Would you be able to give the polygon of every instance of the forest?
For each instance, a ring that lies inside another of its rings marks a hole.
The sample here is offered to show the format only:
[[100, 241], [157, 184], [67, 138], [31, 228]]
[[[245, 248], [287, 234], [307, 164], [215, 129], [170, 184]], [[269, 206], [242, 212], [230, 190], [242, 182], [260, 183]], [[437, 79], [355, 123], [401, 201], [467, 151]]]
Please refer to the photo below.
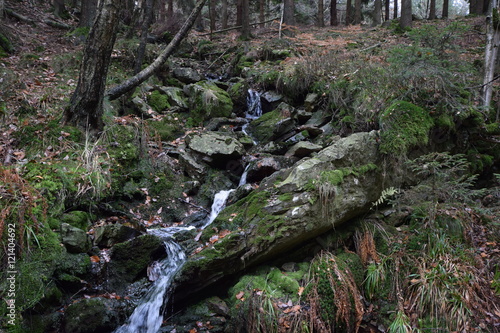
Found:
[[167, 332], [172, 333], [219, 332], [232, 333], [423, 332], [500, 332], [500, 71], [497, 51], [500, 43], [499, 4], [494, 0], [211, 0], [0, 0], [0, 332], [19, 333]]

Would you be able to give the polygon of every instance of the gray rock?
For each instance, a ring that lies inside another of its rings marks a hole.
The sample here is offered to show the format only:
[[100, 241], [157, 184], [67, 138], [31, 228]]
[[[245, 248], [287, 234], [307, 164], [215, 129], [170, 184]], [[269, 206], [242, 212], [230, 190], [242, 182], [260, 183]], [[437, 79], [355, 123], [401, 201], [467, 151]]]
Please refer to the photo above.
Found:
[[88, 236], [86, 232], [81, 229], [74, 227], [67, 223], [61, 223], [61, 241], [70, 253], [84, 253], [89, 251], [91, 247], [91, 244]]
[[209, 132], [206, 132], [188, 135], [186, 139], [187, 146], [192, 150], [209, 158], [204, 160], [214, 166], [224, 167], [230, 161], [239, 159], [244, 154], [245, 150], [242, 144], [232, 135], [228, 133], [207, 131]]
[[182, 88], [161, 86], [161, 87], [156, 88], [168, 97], [168, 101], [171, 106], [180, 108], [182, 110], [187, 110], [188, 108], [188, 104], [186, 96], [184, 94], [183, 90], [181, 89]]
[[200, 74], [195, 70], [191, 68], [183, 67], [178, 67], [173, 69], [172, 73], [174, 77], [178, 79], [180, 81], [187, 84], [198, 82], [202, 80], [202, 78]]
[[140, 235], [139, 231], [133, 228], [118, 223], [116, 224], [105, 225], [103, 226], [95, 228], [94, 239], [94, 244], [100, 247], [110, 247], [117, 243], [120, 243], [128, 240]]
[[64, 323], [65, 332], [80, 333], [111, 332], [119, 325], [119, 312], [116, 310], [123, 301], [115, 299], [108, 299], [101, 297], [96, 297], [87, 299], [83, 298], [77, 302], [72, 304], [65, 310]]
[[310, 155], [311, 153], [320, 151], [323, 147], [319, 145], [306, 141], [302, 141], [297, 143], [290, 148], [285, 155], [285, 157], [289, 157], [294, 156], [300, 158], [302, 158]]
[[263, 113], [266, 113], [271, 111], [275, 109], [279, 104], [282, 100], [283, 96], [280, 94], [274, 91], [266, 91], [268, 92], [264, 92], [261, 96], [262, 107]]

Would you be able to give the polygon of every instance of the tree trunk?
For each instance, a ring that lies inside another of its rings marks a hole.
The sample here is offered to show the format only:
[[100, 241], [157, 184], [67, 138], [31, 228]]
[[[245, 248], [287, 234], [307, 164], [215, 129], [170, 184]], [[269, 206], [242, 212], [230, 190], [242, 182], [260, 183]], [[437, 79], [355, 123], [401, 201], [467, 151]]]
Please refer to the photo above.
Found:
[[242, 25], [240, 38], [243, 40], [248, 40], [250, 37], [250, 33], [249, 4], [249, 0], [242, 0]]
[[393, 19], [396, 19], [398, 16], [398, 0], [394, 0], [394, 8]]
[[351, 24], [352, 22], [352, 0], [346, 0], [346, 13], [345, 22], [346, 26]]
[[94, 18], [96, 14], [97, 2], [97, 0], [82, 0], [81, 5], [81, 13], [80, 18], [79, 27], [91, 27], [93, 23]]
[[497, 60], [499, 44], [500, 44], [500, 30], [499, 23], [493, 18], [498, 15], [493, 15], [495, 11], [499, 11], [497, 0], [493, 0], [491, 4], [490, 14], [487, 18], [486, 48], [485, 51], [485, 71], [484, 75], [482, 92], [483, 104], [484, 107], [489, 108], [491, 103], [492, 95], [492, 84], [494, 80], [495, 67]]
[[168, 58], [180, 44], [182, 40], [186, 37], [189, 31], [192, 27], [205, 4], [206, 0], [198, 0], [190, 15], [177, 33], [171, 41], [155, 60], [151, 64], [136, 75], [128, 79], [121, 84], [107, 91], [106, 94], [111, 100], [113, 100], [130, 91], [149, 78]]
[[318, 0], [318, 17], [317, 15], [318, 20], [317, 23], [318, 27], [324, 27], [324, 1], [322, 0]]
[[283, 10], [283, 22], [285, 25], [285, 29], [283, 33], [288, 36], [292, 36], [295, 34], [294, 33], [291, 27], [295, 25], [295, 20], [294, 13], [295, 11], [294, 0], [284, 0], [283, 5], [284, 5]]
[[150, 26], [153, 18], [153, 14], [154, 0], [146, 0], [145, 4], [143, 20], [141, 27], [141, 34], [140, 43], [138, 47], [136, 61], [135, 59], [134, 74], [138, 73], [141, 69], [144, 58], [145, 53], [147, 44], [147, 38]]
[[216, 31], [216, 0], [210, 0], [209, 4], [209, 8], [210, 26], [210, 31], [211, 33], [215, 31]]
[[436, 0], [430, 0], [429, 16], [429, 20], [432, 20], [436, 19]]
[[361, 7], [362, 5], [361, 0], [355, 0], [355, 5], [354, 20], [354, 24], [358, 25], [359, 24], [361, 23]]
[[385, 0], [385, 16], [384, 21], [386, 21], [390, 20], [390, 0]]
[[221, 17], [221, 29], [226, 29], [228, 26], [228, 0], [222, 0]]
[[64, 122], [72, 124], [84, 129], [92, 133], [102, 130], [103, 126], [102, 115], [103, 111], [102, 108], [107, 74], [111, 58], [111, 54], [115, 40], [118, 23], [118, 11], [122, 0], [104, 0], [99, 2], [99, 7], [97, 11], [97, 15], [88, 37], [84, 50], [79, 79], [76, 89], [70, 100], [70, 105], [65, 109], [64, 118]]
[[243, 11], [242, 13], [243, 0], [237, 0], [236, 6], [237, 4], [236, 13], [236, 26], [241, 26], [243, 18], [242, 20]]
[[168, 0], [167, 3], [167, 12], [166, 14], [167, 20], [171, 20], [173, 17], [174, 12], [173, 7], [173, 0]]
[[53, 11], [55, 16], [61, 18], [67, 13], [64, 0], [54, 0], [53, 3]]
[[265, 0], [260, 0], [259, 3], [259, 15], [260, 27], [263, 28], [264, 28], [265, 24], [264, 22], [265, 20]]
[[374, 11], [373, 22], [374, 26], [377, 26], [381, 24], [382, 22], [381, 16], [382, 14], [382, 0], [375, 0], [374, 3]]
[[402, 0], [401, 8], [401, 12], [400, 27], [403, 29], [411, 28], [412, 24], [412, 0]]
[[337, 4], [336, 0], [331, 0], [330, 13], [330, 25], [332, 26], [336, 26], [338, 25], [337, 10]]
[[449, 14], [449, 0], [443, 0], [442, 19], [443, 18], [448, 18]]
[[4, 10], [4, 0], [0, 0], [0, 24], [3, 20]]

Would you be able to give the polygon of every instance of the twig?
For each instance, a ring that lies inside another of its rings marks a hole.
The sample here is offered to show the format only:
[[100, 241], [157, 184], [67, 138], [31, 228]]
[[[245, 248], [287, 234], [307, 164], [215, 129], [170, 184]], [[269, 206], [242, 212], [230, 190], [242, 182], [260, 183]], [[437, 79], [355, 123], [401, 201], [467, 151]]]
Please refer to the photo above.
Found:
[[48, 19], [44, 19], [43, 22], [48, 25], [55, 28], [61, 29], [68, 30], [72, 29], [72, 26], [69, 25], [64, 23], [58, 22], [54, 20]]
[[210, 213], [210, 211], [209, 211], [203, 207], [196, 205], [185, 200], [181, 198], [178, 198], [178, 200], [182, 202], [190, 205], [194, 207], [202, 210], [208, 213], [209, 215]]

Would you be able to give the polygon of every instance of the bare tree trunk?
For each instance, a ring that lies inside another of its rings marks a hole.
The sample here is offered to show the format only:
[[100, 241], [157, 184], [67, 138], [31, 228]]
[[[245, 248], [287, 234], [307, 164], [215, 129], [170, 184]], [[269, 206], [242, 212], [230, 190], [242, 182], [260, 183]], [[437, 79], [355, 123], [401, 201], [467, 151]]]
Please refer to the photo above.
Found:
[[259, 16], [260, 26], [262, 29], [265, 25], [264, 20], [265, 22], [265, 0], [260, 0], [259, 3]]
[[443, 0], [442, 19], [443, 18], [448, 18], [449, 14], [449, 0]]
[[107, 74], [111, 58], [111, 54], [115, 40], [118, 23], [118, 11], [122, 0], [104, 0], [99, 2], [99, 7], [97, 11], [97, 15], [88, 37], [84, 50], [79, 79], [76, 89], [70, 100], [70, 105], [65, 109], [64, 118], [64, 123], [70, 123], [91, 132], [99, 131], [103, 128], [102, 113], [102, 108]]
[[288, 36], [293, 36], [294, 34], [293, 30], [291, 30], [291, 26], [295, 26], [295, 20], [294, 13], [295, 11], [294, 0], [284, 0], [283, 3], [284, 6], [283, 11], [283, 22], [288, 28], [284, 30], [284, 34]]
[[243, 40], [248, 40], [250, 37], [250, 29], [249, 8], [249, 0], [242, 0], [242, 25], [240, 38]]
[[317, 23], [318, 27], [324, 27], [324, 1], [322, 0], [318, 0], [318, 17], [317, 15], [318, 20]]
[[356, 25], [361, 23], [361, 0], [355, 0], [355, 7], [354, 20], [354, 24], [356, 24]]
[[374, 3], [374, 11], [373, 22], [374, 26], [376, 26], [380, 25], [382, 21], [381, 17], [382, 13], [382, 0], [375, 0]]
[[336, 26], [338, 25], [337, 10], [337, 0], [331, 0], [330, 13], [330, 25], [332, 26]]
[[236, 17], [236, 26], [241, 26], [242, 24], [242, 17], [243, 13], [242, 12], [243, 0], [237, 0]]
[[352, 0], [346, 0], [346, 15], [345, 22], [346, 26], [351, 24], [352, 22], [352, 9], [353, 11], [352, 4]]
[[398, 16], [398, 0], [394, 0], [394, 8], [393, 19], [396, 19]]
[[150, 26], [153, 18], [153, 14], [154, 0], [146, 0], [145, 4], [143, 20], [141, 28], [141, 34], [140, 43], [138, 47], [136, 61], [135, 59], [134, 74], [138, 73], [141, 69], [144, 59], [145, 52], [147, 44], [147, 38]]
[[491, 103], [492, 95], [492, 84], [494, 80], [495, 67], [497, 60], [499, 44], [500, 44], [500, 30], [499, 23], [494, 20], [494, 11], [499, 11], [497, 0], [492, 0], [491, 5], [490, 14], [487, 18], [487, 27], [485, 57], [485, 69], [482, 92], [483, 104], [484, 107], [489, 108]]
[[432, 20], [436, 19], [436, 0], [430, 0], [429, 17], [430, 20]]
[[0, 24], [3, 20], [4, 10], [4, 0], [0, 0]]
[[66, 14], [67, 14], [67, 10], [66, 9], [64, 0], [53, 0], [53, 11], [55, 16], [61, 18]]
[[216, 31], [216, 0], [210, 0], [209, 4], [209, 8], [210, 26], [210, 31], [211, 33], [215, 31]]
[[133, 89], [146, 80], [162, 65], [175, 50], [186, 36], [194, 24], [203, 7], [205, 4], [206, 0], [198, 0], [190, 15], [177, 33], [171, 41], [155, 60], [147, 67], [137, 74], [119, 85], [112, 88], [105, 93], [111, 100], [113, 100]]
[[79, 27], [91, 27], [96, 13], [97, 4], [97, 0], [82, 0], [81, 5], [81, 14], [80, 18]]
[[411, 28], [412, 24], [412, 0], [402, 0], [400, 26], [402, 29]]
[[222, 0], [222, 4], [221, 15], [222, 16], [221, 21], [221, 29], [226, 29], [228, 26], [228, 0]]
[[173, 7], [173, 0], [168, 0], [167, 3], [167, 12], [166, 14], [167, 20], [171, 20], [173, 17], [174, 12]]
[[385, 16], [384, 21], [386, 21], [390, 20], [390, 0], [385, 0]]

